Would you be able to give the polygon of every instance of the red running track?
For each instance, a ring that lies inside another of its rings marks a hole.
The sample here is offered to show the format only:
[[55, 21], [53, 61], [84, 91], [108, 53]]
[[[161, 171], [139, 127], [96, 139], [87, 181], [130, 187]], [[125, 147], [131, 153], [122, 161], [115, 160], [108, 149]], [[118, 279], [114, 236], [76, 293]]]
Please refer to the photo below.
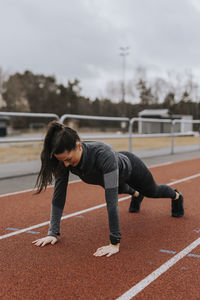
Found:
[[[0, 274], [1, 278], [0, 299], [98, 299], [116, 299], [133, 287], [135, 294], [134, 299], [173, 299], [200, 299], [200, 213], [200, 172], [200, 158], [150, 168], [158, 183], [172, 183], [172, 188], [178, 188], [185, 196], [185, 217], [178, 219], [170, 217], [171, 205], [170, 199], [144, 199], [141, 214], [128, 214], [129, 199], [119, 202], [120, 222], [123, 236], [119, 253], [110, 257], [94, 257], [93, 254], [97, 248], [109, 243], [109, 238], [106, 206], [62, 220], [61, 229], [62, 236], [58, 243], [53, 246], [49, 245], [43, 248], [38, 248], [30, 242], [47, 234], [48, 225], [33, 229], [40, 234], [29, 233], [25, 232], [12, 236], [6, 236], [12, 232], [8, 228], [22, 229], [48, 221], [53, 189], [51, 188], [37, 196], [30, 192], [0, 197], [1, 207], [1, 224], [0, 257], [1, 263]], [[70, 184], [64, 214], [69, 214], [105, 203], [103, 188], [79, 182]], [[151, 273], [158, 269], [188, 246], [196, 240], [195, 248], [188, 252], [190, 256], [186, 255], [166, 270], [155, 281]], [[153, 282], [145, 287], [143, 281], [149, 274]], [[119, 299], [131, 299], [132, 295], [128, 297], [123, 296]], [[185, 179], [185, 181], [174, 183], [180, 179]], [[135, 285], [140, 283], [140, 289]], [[194, 175], [197, 177], [187, 178]]]

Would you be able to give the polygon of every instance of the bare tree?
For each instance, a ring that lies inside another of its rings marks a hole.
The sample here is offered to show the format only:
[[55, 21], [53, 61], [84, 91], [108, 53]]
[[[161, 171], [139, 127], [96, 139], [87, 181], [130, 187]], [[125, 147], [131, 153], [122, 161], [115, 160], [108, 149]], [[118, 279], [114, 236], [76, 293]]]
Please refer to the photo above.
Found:
[[117, 102], [120, 100], [121, 94], [121, 79], [119, 82], [119, 80], [117, 81], [109, 81], [106, 86], [106, 93], [109, 99], [110, 98], [112, 101]]
[[4, 83], [7, 79], [8, 78], [8, 74], [6, 72], [5, 73], [1, 67], [0, 68], [0, 107], [6, 107], [6, 103], [3, 99], [3, 95], [2, 97], [4, 90], [5, 92]]
[[168, 93], [168, 85], [167, 81], [163, 78], [159, 77], [156, 78], [151, 81], [152, 92], [154, 96], [155, 100], [154, 104], [158, 104], [163, 102], [167, 93]]
[[175, 94], [175, 98], [179, 101], [182, 97], [182, 96], [186, 91], [194, 101], [198, 101], [199, 97], [199, 86], [192, 71], [188, 69], [183, 72], [178, 72], [173, 70], [167, 71], [168, 79], [168, 84], [169, 92], [171, 92]]
[[199, 100], [199, 86], [195, 79], [195, 77], [192, 71], [190, 70], [186, 70], [185, 73], [185, 82], [184, 86], [185, 90], [184, 92], [187, 92], [190, 96], [192, 99], [193, 100], [196, 102]]

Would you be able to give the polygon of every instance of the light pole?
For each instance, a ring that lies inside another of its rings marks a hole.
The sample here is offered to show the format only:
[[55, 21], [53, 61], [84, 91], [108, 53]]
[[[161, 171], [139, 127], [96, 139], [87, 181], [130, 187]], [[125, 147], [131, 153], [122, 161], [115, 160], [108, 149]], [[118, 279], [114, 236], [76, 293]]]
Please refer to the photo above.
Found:
[[122, 56], [122, 69], [123, 73], [122, 82], [122, 102], [125, 102], [125, 98], [126, 92], [125, 83], [126, 79], [125, 77], [126, 73], [125, 75], [126, 69], [126, 56], [129, 55], [129, 47], [127, 46], [125, 47], [120, 47], [120, 56]]

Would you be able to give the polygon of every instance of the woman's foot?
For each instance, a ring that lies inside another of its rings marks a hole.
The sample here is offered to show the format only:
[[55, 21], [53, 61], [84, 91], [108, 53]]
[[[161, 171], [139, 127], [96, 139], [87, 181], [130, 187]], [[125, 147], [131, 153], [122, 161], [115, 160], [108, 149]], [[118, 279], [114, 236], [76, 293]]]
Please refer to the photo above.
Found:
[[184, 216], [184, 207], [183, 205], [184, 199], [182, 194], [176, 190], [175, 189], [176, 194], [176, 198], [174, 200], [173, 198], [171, 203], [172, 213], [172, 217], [178, 217], [176, 218]]
[[145, 196], [140, 195], [137, 191], [138, 195], [139, 196], [135, 196], [136, 193], [133, 195], [130, 203], [129, 210], [130, 213], [136, 213], [140, 212], [140, 206], [142, 201], [144, 197]]

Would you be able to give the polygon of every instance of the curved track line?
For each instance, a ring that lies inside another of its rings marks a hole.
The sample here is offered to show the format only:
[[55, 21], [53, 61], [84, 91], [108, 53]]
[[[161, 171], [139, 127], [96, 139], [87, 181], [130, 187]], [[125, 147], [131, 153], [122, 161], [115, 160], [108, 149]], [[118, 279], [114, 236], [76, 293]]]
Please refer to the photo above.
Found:
[[[27, 231], [41, 227], [49, 224], [50, 222], [51, 221], [47, 221], [36, 225], [13, 232], [5, 235], [0, 236], [0, 240], [3, 239], [16, 235], [20, 234]], [[70, 218], [84, 213], [98, 209], [106, 206], [106, 203], [105, 203], [83, 210], [70, 214], [66, 215], [61, 218], [61, 220]], [[196, 178], [200, 176], [200, 173], [187, 177], [183, 178], [179, 180], [169, 183], [167, 184], [169, 185], [173, 185], [182, 182], [190, 180]], [[120, 198], [119, 201], [120, 202], [128, 199], [131, 196], [125, 196], [127, 197]]]

